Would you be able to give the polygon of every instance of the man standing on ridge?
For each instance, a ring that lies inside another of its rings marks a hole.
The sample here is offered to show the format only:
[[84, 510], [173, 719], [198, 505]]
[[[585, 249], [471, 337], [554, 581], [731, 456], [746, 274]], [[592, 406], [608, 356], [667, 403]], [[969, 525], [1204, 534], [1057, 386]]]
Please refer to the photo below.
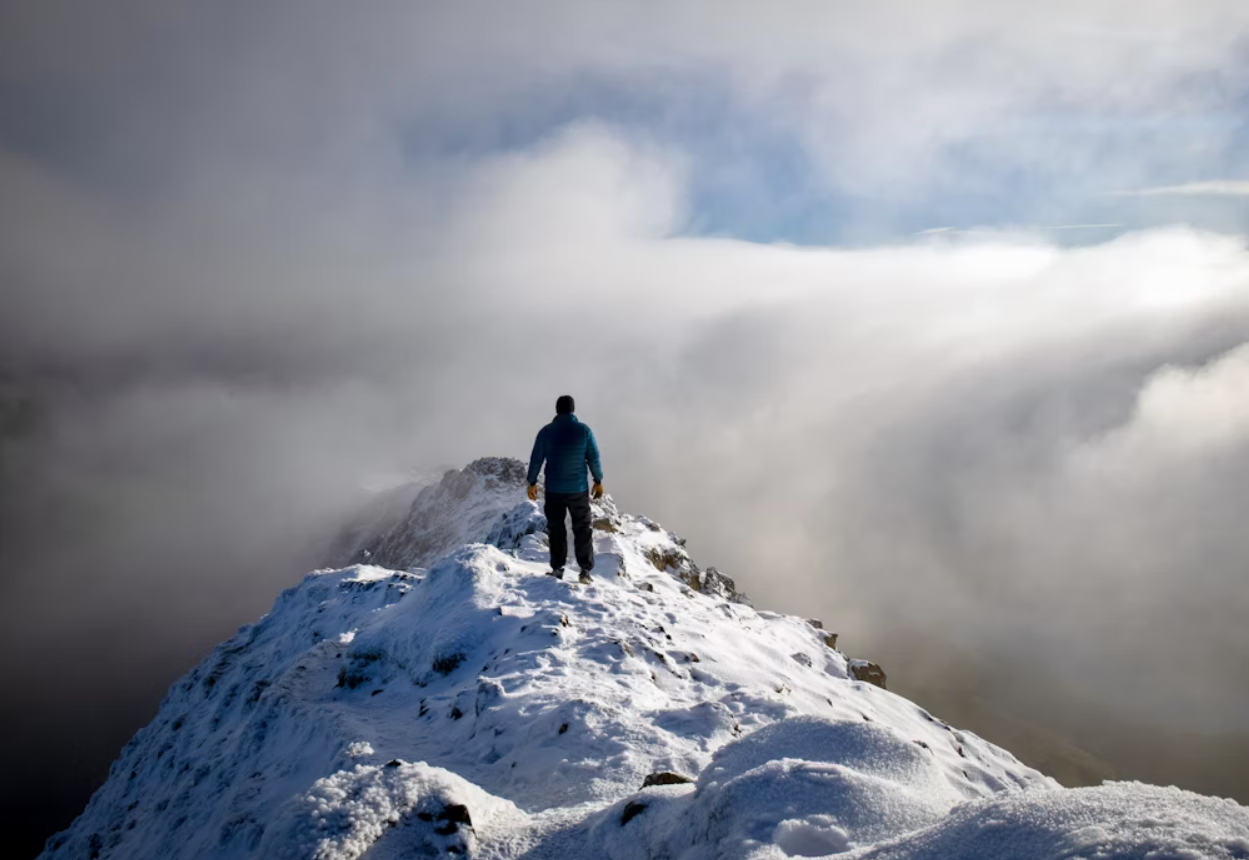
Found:
[[571, 514], [576, 559], [581, 571], [580, 582], [588, 584], [594, 563], [589, 485], [587, 479], [587, 467], [594, 480], [593, 495], [597, 500], [603, 496], [603, 478], [598, 447], [591, 429], [576, 419], [574, 399], [567, 394], [557, 398], [555, 419], [537, 433], [528, 470], [528, 498], [536, 502], [538, 496], [537, 477], [545, 461], [546, 486], [545, 513], [548, 522], [550, 549], [551, 575], [562, 579], [567, 553], [566, 513]]

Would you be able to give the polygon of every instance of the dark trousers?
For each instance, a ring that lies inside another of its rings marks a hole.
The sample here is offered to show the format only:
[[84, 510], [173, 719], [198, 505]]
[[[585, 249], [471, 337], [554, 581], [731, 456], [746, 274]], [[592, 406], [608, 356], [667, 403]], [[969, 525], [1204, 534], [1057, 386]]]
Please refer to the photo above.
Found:
[[583, 572], [589, 572], [594, 566], [593, 544], [591, 523], [592, 519], [589, 490], [578, 493], [554, 493], [547, 491], [545, 499], [545, 513], [548, 523], [551, 565], [553, 569], [563, 569], [567, 559], [567, 533], [565, 523], [565, 513], [571, 514], [577, 563]]

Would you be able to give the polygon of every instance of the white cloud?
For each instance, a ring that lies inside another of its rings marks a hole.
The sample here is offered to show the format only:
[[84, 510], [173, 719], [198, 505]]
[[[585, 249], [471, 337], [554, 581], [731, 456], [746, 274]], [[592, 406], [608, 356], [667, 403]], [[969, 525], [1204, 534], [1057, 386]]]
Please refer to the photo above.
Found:
[[1161, 196], [1249, 196], [1249, 181], [1220, 180], [1147, 188], [1132, 191], [1116, 192], [1116, 196], [1138, 196], [1142, 197]]
[[[504, 3], [246, 4], [252, 19], [217, 20], [217, 5], [153, 13], [151, 3], [105, 12], [103, 32], [89, 11], [0, 28], [0, 75], [63, 107], [57, 122], [5, 140], [53, 139], [58, 146], [0, 164], [0, 258], [7, 300], [0, 326], [7, 357], [53, 373], [43, 434], [23, 449], [13, 501], [25, 606], [57, 606], [57, 625], [24, 613], [7, 635], [57, 638], [91, 618], [182, 627], [207, 641], [270, 604], [275, 581], [254, 576], [300, 554], [274, 545], [274, 509], [291, 544], [355, 500], [339, 496], [343, 476], [447, 465], [487, 453], [523, 453], [556, 394], [571, 390], [602, 440], [610, 485], [624, 504], [689, 535], [696, 554], [784, 610], [821, 613], [866, 652], [919, 629], [1022, 666], [1040, 663], [1062, 674], [1082, 654], [1100, 658], [1079, 681], [1095, 693], [1117, 678], [1133, 707], [1177, 699], [1149, 686], [1186, 656], [1155, 653], [1157, 627], [1184, 628], [1189, 655], [1249, 657], [1243, 622], [1243, 527], [1241, 353], [1214, 360], [1249, 337], [1249, 257], [1241, 240], [1177, 228], [1135, 233], [1090, 248], [1062, 249], [1035, 232], [959, 234], [855, 250], [682, 236], [693, 153], [640, 128], [614, 129], [582, 87], [639, 96], [644, 128], [706, 89], [722, 88], [746, 117], [763, 116], [800, 141], [821, 169], [810, 181], [883, 199], [985, 192], [995, 165], [1056, 170], [1098, 187], [1149, 188], [1163, 142], [1144, 140], [1128, 154], [1063, 129], [1065, 118], [1224, 108], [1219, 80], [1234, 88], [1249, 6], [1236, 2], [1002, 4], [988, 3]], [[1214, 670], [1182, 676], [1211, 722], [1245, 720], [1239, 692]], [[178, 604], [181, 583], [213, 575], [226, 610]], [[78, 603], [62, 598], [88, 567], [99, 587]], [[145, 606], [125, 584], [137, 577], [164, 584]], [[1212, 164], [1232, 145], [1228, 130], [1211, 131]], [[1208, 625], [1213, 611], [1239, 619]]]

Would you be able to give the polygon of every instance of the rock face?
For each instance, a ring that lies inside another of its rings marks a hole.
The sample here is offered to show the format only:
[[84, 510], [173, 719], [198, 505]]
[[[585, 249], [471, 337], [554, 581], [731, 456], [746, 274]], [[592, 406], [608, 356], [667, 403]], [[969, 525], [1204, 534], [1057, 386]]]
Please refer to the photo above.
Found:
[[[884, 845], [881, 856], [947, 858], [922, 852], [927, 838], [949, 845], [985, 836], [1003, 814], [1027, 834], [1042, 832], [1057, 785], [998, 747], [943, 723], [909, 701], [855, 679], [867, 661], [848, 661], [807, 621], [751, 608], [721, 574], [695, 566], [680, 539], [648, 519], [621, 513], [609, 498], [595, 503], [597, 564], [594, 585], [572, 586], [546, 576], [547, 546], [541, 508], [526, 499], [520, 462], [491, 459], [450, 474], [415, 498], [402, 522], [361, 537], [357, 550], [398, 569], [361, 564], [313, 573], [280, 595], [270, 613], [232, 638], [172, 687], [154, 720], [130, 741], [80, 818], [48, 842], [44, 858], [142, 860], [171, 858], [348, 860], [438, 856], [628, 860], [817, 856]], [[1227, 858], [1249, 845], [1249, 815], [1233, 804], [1216, 809], [1182, 797], [1184, 812], [1165, 839], [1218, 847]], [[1123, 823], [1106, 817], [1128, 802], [1108, 788], [1082, 802], [1104, 816], [1067, 816], [1086, 834]], [[1010, 833], [992, 831], [998, 845], [1012, 845]]]

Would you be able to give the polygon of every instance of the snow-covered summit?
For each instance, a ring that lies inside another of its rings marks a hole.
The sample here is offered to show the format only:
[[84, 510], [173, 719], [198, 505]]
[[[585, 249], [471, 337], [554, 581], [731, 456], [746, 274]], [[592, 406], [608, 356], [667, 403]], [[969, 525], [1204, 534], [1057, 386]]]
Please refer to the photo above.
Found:
[[595, 504], [596, 581], [584, 587], [547, 577], [545, 525], [540, 506], [525, 499], [523, 463], [489, 458], [448, 474], [375, 532], [357, 533], [346, 552], [372, 563], [315, 572], [281, 595], [270, 613], [232, 638], [172, 688], [155, 719], [131, 740], [79, 820], [47, 845], [48, 858], [386, 858], [449, 856], [634, 860], [837, 856], [907, 858], [1192, 857], [1249, 858], [1249, 813], [1235, 803], [1131, 784], [1067, 791], [996, 746], [947, 725], [916, 705], [858, 677], [875, 677], [866, 662], [848, 660], [816, 623], [752, 608], [723, 574], [696, 566], [679, 538], [646, 518], [620, 513], [609, 498]]

